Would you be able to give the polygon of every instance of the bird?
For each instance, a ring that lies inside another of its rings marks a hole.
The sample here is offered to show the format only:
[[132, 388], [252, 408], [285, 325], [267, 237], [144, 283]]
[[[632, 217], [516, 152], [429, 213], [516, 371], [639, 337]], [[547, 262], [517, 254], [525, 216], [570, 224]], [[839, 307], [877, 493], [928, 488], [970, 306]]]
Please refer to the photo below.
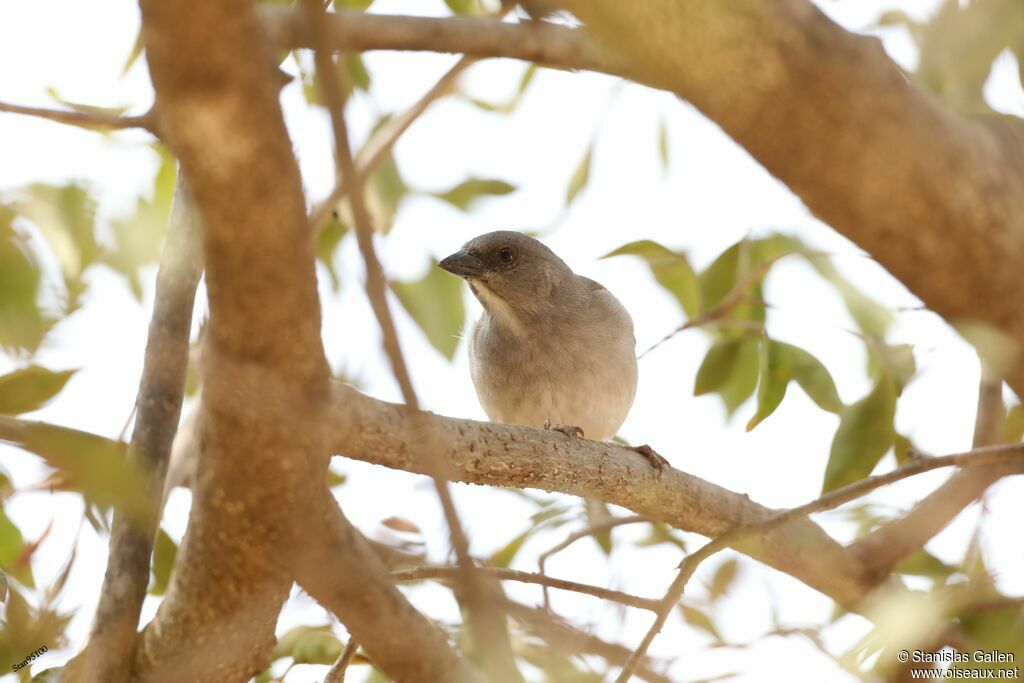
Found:
[[[500, 230], [477, 236], [438, 263], [439, 268], [464, 279], [482, 307], [482, 314], [468, 332], [469, 372], [482, 408], [491, 421], [557, 430], [572, 438], [584, 437], [599, 441], [611, 440], [628, 415], [636, 394], [638, 375], [633, 320], [621, 302], [599, 282], [577, 274], [543, 242], [518, 231]], [[661, 476], [669, 462], [646, 445], [631, 448], [646, 457]]]

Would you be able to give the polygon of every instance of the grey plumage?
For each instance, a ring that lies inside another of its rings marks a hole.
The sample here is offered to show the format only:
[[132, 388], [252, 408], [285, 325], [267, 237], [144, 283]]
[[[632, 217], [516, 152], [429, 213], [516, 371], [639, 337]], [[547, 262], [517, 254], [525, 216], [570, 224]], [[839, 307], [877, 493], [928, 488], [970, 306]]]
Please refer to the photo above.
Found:
[[619, 301], [599, 283], [575, 273], [543, 243], [519, 232], [500, 231], [478, 236], [439, 264], [443, 269], [465, 278], [485, 310], [469, 333], [470, 371], [481, 405], [492, 421], [540, 427], [547, 421], [579, 427], [589, 439], [604, 440], [613, 437], [627, 416], [637, 389], [637, 367], [632, 319]]

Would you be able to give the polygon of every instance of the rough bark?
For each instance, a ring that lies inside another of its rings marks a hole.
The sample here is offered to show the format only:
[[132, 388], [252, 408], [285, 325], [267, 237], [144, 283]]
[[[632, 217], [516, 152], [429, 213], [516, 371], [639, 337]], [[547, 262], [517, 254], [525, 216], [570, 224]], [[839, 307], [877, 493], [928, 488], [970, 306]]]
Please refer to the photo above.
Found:
[[149, 581], [150, 559], [162, 509], [161, 496], [171, 448], [180, 417], [188, 362], [190, 330], [196, 289], [202, 269], [199, 248], [199, 231], [182, 183], [178, 183], [156, 285], [154, 308], [149, 329], [142, 377], [136, 404], [137, 417], [127, 457], [136, 467], [147, 490], [144, 497], [149, 506], [142, 515], [116, 510], [113, 522], [107, 568], [87, 647], [67, 669], [67, 681], [124, 681], [129, 675], [141, 608]]
[[[737, 527], [765, 521], [775, 512], [741, 495], [673, 468], [659, 479], [646, 460], [630, 450], [609, 443], [586, 440], [567, 441], [561, 433], [521, 427], [428, 415], [425, 419], [437, 432], [453, 479], [476, 484], [536, 488], [599, 499], [680, 528], [713, 537]], [[857, 564], [851, 562], [845, 550], [811, 521], [802, 519], [740, 544], [737, 549], [810, 585], [852, 609], [871, 587]], [[398, 469], [422, 473], [423, 467], [413, 450], [419, 440], [402, 407], [372, 399], [341, 383], [332, 385], [334, 409], [331, 441], [334, 453]]]
[[[597, 40], [631, 63], [645, 83], [673, 91], [696, 106], [801, 198], [814, 214], [866, 250], [927, 305], [951, 323], [979, 322], [992, 326], [1024, 345], [1024, 305], [1019, 276], [1024, 263], [1024, 123], [1004, 118], [966, 119], [910, 83], [885, 53], [878, 40], [846, 32], [806, 0], [711, 2], [704, 0], [647, 0], [642, 3], [591, 0], [568, 2]], [[1018, 393], [1024, 394], [1024, 365], [1018, 363], [1007, 378]]]
[[[814, 214], [863, 248], [929, 306], [952, 323], [978, 322], [995, 327], [1024, 345], [1024, 300], [1015, 279], [1024, 262], [1024, 124], [1008, 117], [965, 118], [909, 82], [875, 39], [851, 34], [832, 22], [807, 0], [712, 2], [704, 0], [648, 0], [636, 3], [578, 0], [562, 2], [586, 22], [588, 32], [538, 23], [490, 25], [483, 20], [351, 15], [341, 12], [332, 22], [331, 40], [338, 50], [425, 50], [522, 59], [560, 68], [585, 69], [617, 75], [682, 96], [714, 121], [803, 200]], [[293, 11], [274, 8], [262, 14], [269, 33], [284, 46], [309, 44]], [[1018, 362], [1006, 377], [1018, 394], [1024, 394], [1024, 363]]]
[[[165, 600], [144, 632], [134, 659], [135, 678], [148, 681], [242, 681], [256, 674], [268, 664], [277, 616], [307, 549], [301, 532], [311, 523], [325, 520], [348, 535], [330, 556], [339, 563], [334, 574], [351, 596], [365, 590], [366, 599], [337, 607], [343, 617], [357, 607], [379, 617], [359, 632], [359, 640], [381, 668], [395, 680], [415, 680], [424, 669], [440, 672], [439, 681], [461, 664], [436, 626], [406, 604], [382, 568], [368, 564], [357, 534], [335, 508], [330, 519], [326, 500], [309, 493], [322, 490], [328, 455], [322, 424], [328, 372], [320, 337], [320, 311], [315, 279], [313, 234], [308, 228], [299, 173], [277, 99], [272, 48], [263, 35], [253, 4], [244, 0], [194, 4], [183, 0], [142, 0], [143, 35], [164, 138], [178, 158], [202, 225], [210, 317], [201, 366], [203, 405], [197, 424], [200, 454], [189, 523]], [[431, 647], [394, 656], [397, 626], [409, 643], [429, 643]], [[406, 605], [400, 625], [393, 621], [395, 605]], [[390, 597], [390, 602], [374, 604], [374, 596]]]

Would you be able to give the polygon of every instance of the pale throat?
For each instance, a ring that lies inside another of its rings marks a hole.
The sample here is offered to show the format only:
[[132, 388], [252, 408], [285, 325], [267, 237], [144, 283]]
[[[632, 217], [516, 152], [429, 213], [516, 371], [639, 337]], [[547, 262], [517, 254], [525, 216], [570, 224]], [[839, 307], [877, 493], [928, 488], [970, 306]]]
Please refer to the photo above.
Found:
[[485, 310], [490, 315], [507, 329], [517, 336], [523, 336], [526, 332], [523, 323], [513, 307], [504, 299], [491, 290], [483, 280], [467, 280], [470, 288]]

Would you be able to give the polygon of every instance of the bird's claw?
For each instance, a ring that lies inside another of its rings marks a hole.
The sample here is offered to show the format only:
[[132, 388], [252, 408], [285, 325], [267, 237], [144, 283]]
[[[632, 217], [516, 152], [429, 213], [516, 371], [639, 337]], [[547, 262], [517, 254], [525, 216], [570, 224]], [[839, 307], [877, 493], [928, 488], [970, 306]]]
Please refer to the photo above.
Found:
[[546, 430], [551, 430], [560, 432], [570, 438], [583, 438], [584, 434], [583, 430], [577, 426], [570, 425], [552, 424], [550, 420], [545, 420], [543, 427]]
[[658, 478], [662, 477], [667, 470], [672, 468], [669, 461], [651, 448], [648, 444], [638, 446], [630, 447], [630, 449], [642, 455], [647, 459], [657, 472]]

